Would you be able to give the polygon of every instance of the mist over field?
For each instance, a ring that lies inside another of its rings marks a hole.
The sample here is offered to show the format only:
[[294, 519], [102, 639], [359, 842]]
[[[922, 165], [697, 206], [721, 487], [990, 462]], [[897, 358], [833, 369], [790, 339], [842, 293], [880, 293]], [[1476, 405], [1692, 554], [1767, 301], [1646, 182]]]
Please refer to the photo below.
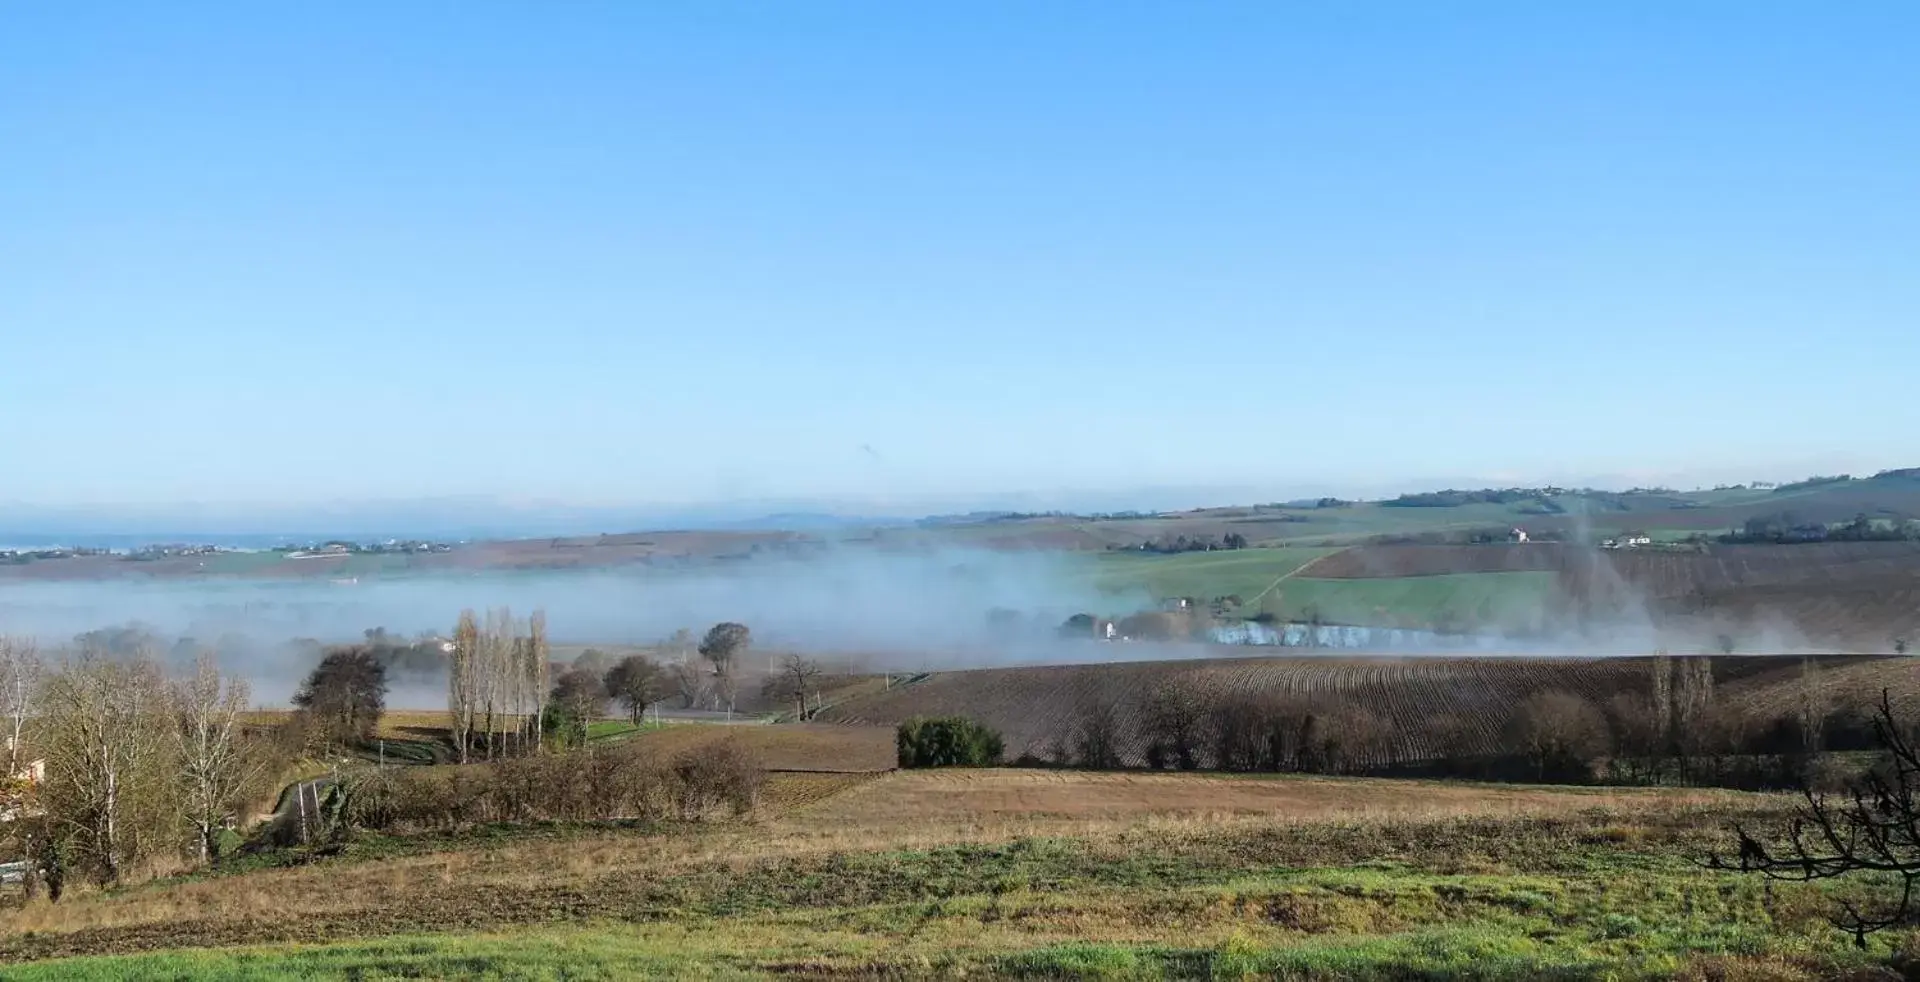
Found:
[[[1075, 612], [1111, 618], [1156, 608], [1156, 597], [1143, 588], [1109, 593], [1087, 554], [957, 548], [913, 551], [841, 547], [808, 557], [772, 555], [683, 566], [580, 571], [503, 571], [358, 579], [171, 578], [19, 582], [0, 587], [0, 633], [35, 637], [44, 649], [59, 649], [83, 632], [136, 625], [160, 639], [161, 655], [179, 660], [195, 645], [213, 649], [227, 668], [249, 676], [261, 701], [283, 702], [316, 660], [316, 645], [357, 641], [371, 627], [404, 636], [449, 633], [462, 608], [510, 607], [520, 617], [545, 608], [553, 638], [560, 645], [650, 645], [684, 629], [697, 635], [725, 619], [749, 624], [759, 652], [803, 651], [850, 670], [923, 670], [1219, 656], [1222, 648], [1190, 642], [1070, 643], [1058, 639], [1055, 628]], [[1600, 556], [1591, 556], [1581, 578], [1595, 603], [1527, 611], [1527, 625], [1517, 630], [1456, 631], [1223, 621], [1204, 635], [1219, 644], [1245, 646], [1244, 655], [1435, 654], [1520, 654], [1592, 656], [1715, 651], [1723, 634], [1737, 640], [1740, 651], [1781, 653], [1831, 650], [1813, 643], [1788, 620], [1751, 609], [1736, 621], [1665, 616]], [[395, 706], [436, 705], [443, 699], [437, 678], [395, 678]], [[1352, 555], [1363, 566], [1370, 561], [1362, 549]]]
[[[1081, 646], [1053, 644], [1050, 631], [1073, 612], [1135, 609], [1150, 598], [1100, 593], [1083, 566], [1063, 554], [958, 550], [906, 553], [844, 549], [806, 559], [766, 558], [674, 569], [494, 573], [361, 579], [357, 581], [225, 579], [106, 580], [23, 583], [0, 587], [0, 633], [30, 636], [50, 650], [84, 632], [135, 623], [168, 642], [185, 637], [216, 649], [225, 664], [252, 677], [257, 695], [270, 702], [286, 698], [311, 664], [312, 648], [289, 644], [298, 638], [330, 643], [353, 642], [374, 626], [402, 635], [449, 634], [461, 609], [508, 606], [520, 617], [544, 607], [556, 644], [653, 644], [684, 628], [698, 635], [717, 621], [741, 621], [752, 627], [756, 648], [855, 656], [874, 667], [933, 668], [1074, 658]], [[1121, 652], [1101, 646], [1079, 657], [1112, 659]]]

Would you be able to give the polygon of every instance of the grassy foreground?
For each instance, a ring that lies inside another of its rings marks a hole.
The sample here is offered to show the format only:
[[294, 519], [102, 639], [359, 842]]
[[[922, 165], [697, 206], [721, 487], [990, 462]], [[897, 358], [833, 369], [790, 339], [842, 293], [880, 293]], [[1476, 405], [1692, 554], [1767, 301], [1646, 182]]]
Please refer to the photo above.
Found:
[[[918, 848], [832, 848], [660, 861], [652, 871], [579, 872], [553, 883], [536, 872], [493, 893], [425, 882], [388, 910], [343, 899], [338, 908], [250, 918], [231, 912], [196, 922], [190, 909], [168, 924], [17, 935], [0, 942], [0, 960], [41, 958], [77, 950], [148, 951], [103, 957], [53, 958], [0, 969], [4, 979], [333, 979], [426, 978], [561, 979], [834, 977], [1483, 979], [1826, 978], [1852, 971], [1885, 970], [1914, 939], [1891, 935], [1858, 952], [1824, 920], [1829, 898], [1821, 891], [1714, 873], [1693, 863], [1732, 805], [1590, 809], [1565, 815], [1144, 826]], [[348, 894], [372, 862], [349, 855], [301, 872]], [[516, 846], [495, 842], [482, 847], [489, 860], [513, 859]], [[200, 944], [238, 947], [151, 951]], [[221, 878], [241, 887], [254, 873]]]

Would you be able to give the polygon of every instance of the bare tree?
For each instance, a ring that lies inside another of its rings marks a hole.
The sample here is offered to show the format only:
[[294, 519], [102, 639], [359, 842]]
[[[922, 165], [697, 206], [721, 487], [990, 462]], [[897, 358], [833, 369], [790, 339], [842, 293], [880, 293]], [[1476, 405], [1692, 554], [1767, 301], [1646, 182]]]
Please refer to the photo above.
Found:
[[1713, 704], [1714, 682], [1711, 657], [1688, 657], [1677, 664], [1679, 679], [1678, 694], [1675, 703], [1674, 734], [1683, 774], [1693, 776], [1694, 762], [1708, 747], [1712, 732], [1707, 720]]
[[1801, 665], [1801, 677], [1796, 699], [1796, 707], [1804, 751], [1817, 754], [1824, 746], [1823, 729], [1829, 710], [1822, 673], [1813, 658], [1803, 657]]
[[1651, 666], [1650, 715], [1653, 726], [1653, 744], [1663, 755], [1671, 749], [1671, 727], [1674, 716], [1672, 684], [1673, 680], [1673, 666], [1671, 657], [1663, 650], [1654, 655]]
[[0, 636], [0, 725], [4, 725], [8, 764], [6, 772], [0, 778], [11, 779], [21, 775], [27, 762], [25, 741], [27, 724], [32, 714], [34, 697], [40, 682], [42, 666], [34, 644], [30, 639]]
[[1076, 757], [1080, 766], [1095, 769], [1113, 769], [1121, 766], [1119, 708], [1112, 701], [1096, 698], [1082, 707], [1074, 737]]
[[633, 655], [625, 658], [607, 670], [604, 675], [604, 685], [609, 695], [626, 706], [632, 723], [637, 726], [642, 722], [647, 708], [662, 699], [665, 693], [665, 684], [660, 667], [645, 656]]
[[449, 661], [449, 711], [452, 735], [461, 763], [468, 763], [479, 693], [478, 670], [480, 627], [475, 613], [469, 609], [461, 612], [455, 631]]
[[531, 698], [531, 722], [529, 727], [534, 737], [534, 750], [541, 750], [541, 722], [544, 716], [550, 683], [550, 645], [547, 632], [547, 619], [544, 609], [536, 609], [530, 617], [525, 667], [527, 690]]
[[1857, 946], [1864, 947], [1870, 933], [1920, 922], [1920, 800], [1920, 750], [1915, 734], [1897, 724], [1889, 694], [1884, 689], [1873, 726], [1885, 758], [1837, 796], [1805, 787], [1802, 804], [1784, 830], [1759, 834], [1739, 823], [1732, 824], [1738, 855], [1731, 858], [1715, 853], [1707, 859], [1708, 867], [1763, 874], [1769, 879], [1808, 882], [1864, 874], [1894, 881], [1899, 888], [1892, 901], [1872, 909], [1851, 898], [1840, 897], [1836, 925], [1852, 934]]
[[1605, 712], [1610, 729], [1617, 767], [1632, 766], [1644, 780], [1654, 777], [1660, 755], [1665, 751], [1663, 717], [1657, 712], [1653, 699], [1630, 692], [1620, 692], [1605, 703]]
[[168, 800], [179, 770], [170, 731], [167, 687], [155, 663], [146, 656], [113, 661], [89, 651], [48, 678], [43, 690], [39, 744], [47, 763], [42, 795], [53, 837], [71, 844], [77, 858], [90, 865], [101, 883], [118, 882], [133, 864], [164, 842], [176, 842], [178, 806]]
[[488, 608], [480, 645], [481, 685], [481, 706], [485, 728], [486, 758], [491, 761], [497, 757], [499, 738], [498, 724], [512, 711], [511, 700], [514, 674], [512, 670], [516, 636], [510, 610]]
[[672, 683], [682, 702], [682, 708], [689, 709], [700, 708], [705, 701], [709, 690], [708, 681], [691, 661], [682, 660], [669, 664], [668, 669]]
[[1178, 675], [1147, 694], [1142, 707], [1145, 726], [1150, 742], [1149, 756], [1159, 760], [1154, 764], [1171, 763], [1184, 771], [1198, 767], [1198, 755], [1204, 736], [1204, 725], [1210, 708], [1192, 679]]
[[1537, 780], [1586, 780], [1592, 776], [1592, 762], [1605, 753], [1609, 737], [1606, 718], [1587, 700], [1571, 693], [1555, 691], [1534, 694], [1521, 702], [1508, 725], [1507, 741], [1509, 748], [1527, 758]]
[[763, 686], [763, 695], [770, 700], [793, 700], [796, 705], [796, 717], [803, 722], [806, 718], [806, 699], [809, 688], [817, 688], [818, 680], [822, 673], [818, 663], [797, 654], [783, 655], [775, 672], [767, 678]]
[[211, 861], [217, 853], [219, 831], [267, 768], [268, 759], [240, 734], [240, 717], [248, 702], [249, 688], [245, 679], [235, 676], [223, 677], [211, 653], [201, 653], [190, 676], [176, 682], [172, 690], [183, 809], [194, 830], [201, 862]]

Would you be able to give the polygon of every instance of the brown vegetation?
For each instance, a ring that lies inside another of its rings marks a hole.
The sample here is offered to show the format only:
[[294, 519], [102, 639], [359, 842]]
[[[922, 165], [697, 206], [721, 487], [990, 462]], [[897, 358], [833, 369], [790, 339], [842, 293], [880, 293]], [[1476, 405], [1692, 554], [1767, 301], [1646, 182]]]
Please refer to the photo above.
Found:
[[[1772, 759], [1824, 749], [1861, 749], [1868, 736], [1857, 700], [1874, 683], [1895, 684], [1901, 705], [1920, 700], [1920, 674], [1901, 658], [1660, 657], [1591, 660], [1507, 658], [1302, 658], [1123, 663], [942, 673], [913, 685], [832, 707], [822, 719], [854, 723], [891, 723], [914, 717], [966, 715], [1004, 733], [1009, 759], [1099, 768], [1132, 767], [1347, 773], [1421, 773], [1537, 780], [1728, 781], [1743, 787], [1795, 781], [1797, 763]], [[1818, 707], [1809, 709], [1809, 668], [1818, 666]], [[1810, 729], [1826, 732], [1825, 744], [1781, 735]]]

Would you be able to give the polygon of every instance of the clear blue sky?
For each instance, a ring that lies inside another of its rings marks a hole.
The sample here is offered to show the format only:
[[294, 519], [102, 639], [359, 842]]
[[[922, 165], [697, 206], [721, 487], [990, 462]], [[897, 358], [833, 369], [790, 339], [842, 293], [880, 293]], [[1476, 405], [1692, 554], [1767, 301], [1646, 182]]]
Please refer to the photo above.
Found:
[[1783, 478], [1804, 468], [1920, 465], [1913, 375], [1920, 355], [1920, 5], [1781, 3], [699, 3], [7, 4], [0, 12], [0, 503], [295, 502], [471, 493], [598, 503], [1211, 485], [1348, 488], [1451, 475], [1541, 480], [1597, 475]]

